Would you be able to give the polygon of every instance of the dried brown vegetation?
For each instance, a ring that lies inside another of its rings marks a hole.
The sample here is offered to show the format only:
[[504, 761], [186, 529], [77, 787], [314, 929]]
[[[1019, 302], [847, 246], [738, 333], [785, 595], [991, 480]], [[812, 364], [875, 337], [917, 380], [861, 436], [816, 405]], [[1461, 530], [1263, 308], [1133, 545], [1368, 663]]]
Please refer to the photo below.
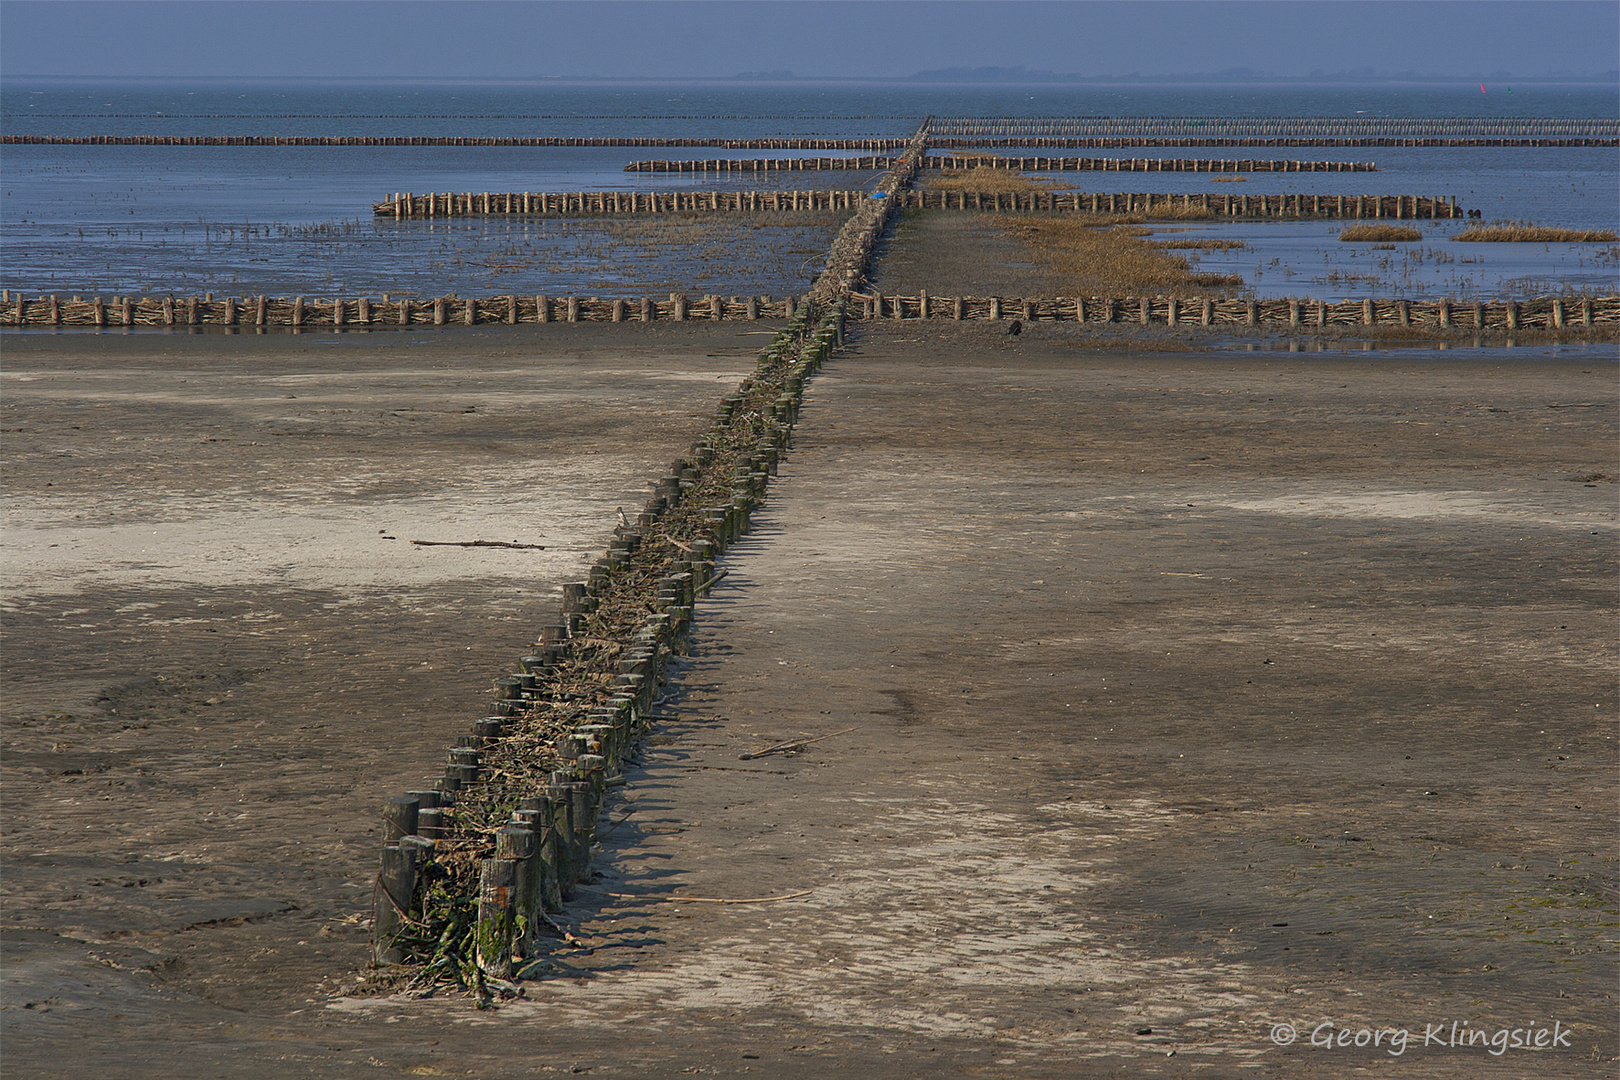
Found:
[[1620, 238], [1615, 232], [1607, 230], [1584, 230], [1516, 224], [1503, 225], [1475, 226], [1451, 238], [1455, 241], [1472, 242], [1524, 242], [1539, 243], [1562, 242], [1613, 242]]
[[1246, 183], [1248, 178], [1239, 176], [1222, 176], [1211, 178], [1210, 182], [1215, 183]]
[[1240, 240], [1205, 238], [1190, 238], [1174, 240], [1155, 241], [1155, 245], [1165, 250], [1246, 250], [1251, 246]]
[[943, 170], [935, 177], [930, 178], [927, 186], [934, 190], [992, 193], [1019, 193], [1051, 189], [1062, 185], [1050, 180], [1039, 180], [1029, 177], [1017, 170], [984, 166], [978, 166], [967, 170]]
[[1157, 244], [1144, 238], [1148, 231], [1132, 227], [1109, 227], [1108, 221], [1087, 215], [1068, 215], [1058, 218], [1019, 218], [1003, 216], [996, 219], [999, 228], [1031, 250], [1032, 261], [1045, 262], [1055, 272], [1072, 280], [1075, 292], [1109, 295], [1132, 295], [1169, 291], [1184, 295], [1224, 296], [1244, 285], [1240, 277], [1194, 273], [1186, 258], [1168, 253]]
[[1338, 240], [1348, 242], [1372, 242], [1415, 241], [1423, 239], [1420, 230], [1412, 227], [1383, 224], [1357, 224], [1345, 228], [1339, 235]]

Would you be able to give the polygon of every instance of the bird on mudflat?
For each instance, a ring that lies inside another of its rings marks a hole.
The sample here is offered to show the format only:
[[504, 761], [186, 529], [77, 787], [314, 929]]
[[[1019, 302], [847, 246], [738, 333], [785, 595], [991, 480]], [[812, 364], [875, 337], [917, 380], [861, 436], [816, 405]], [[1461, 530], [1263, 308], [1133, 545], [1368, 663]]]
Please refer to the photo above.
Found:
[[1007, 332], [1011, 336], [1017, 336], [1022, 333], [1023, 325], [1021, 320], [1013, 320], [1009, 326]]

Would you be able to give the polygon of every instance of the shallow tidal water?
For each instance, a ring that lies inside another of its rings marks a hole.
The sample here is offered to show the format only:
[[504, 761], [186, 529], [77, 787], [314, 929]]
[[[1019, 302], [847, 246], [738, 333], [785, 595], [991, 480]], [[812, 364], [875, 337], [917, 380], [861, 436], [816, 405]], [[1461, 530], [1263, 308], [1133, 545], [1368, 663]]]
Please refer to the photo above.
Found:
[[[395, 192], [866, 188], [876, 174], [850, 171], [704, 175], [624, 172], [629, 160], [796, 155], [706, 148], [264, 147], [6, 146], [0, 159], [0, 286], [31, 293], [120, 295], [195, 292], [342, 295], [571, 292], [632, 296], [674, 290], [780, 295], [804, 291], [837, 222], [770, 220], [754, 230], [741, 220], [656, 233], [605, 223], [477, 219], [427, 224], [374, 219], [370, 206]], [[1613, 115], [1614, 95], [1599, 87], [1540, 87], [1491, 98], [1444, 87], [953, 87], [817, 85], [454, 87], [5, 84], [0, 119], [6, 134], [576, 135], [713, 137], [905, 135], [923, 115]], [[1053, 173], [1051, 179], [1085, 191], [1452, 195], [1484, 218], [1593, 229], [1619, 227], [1620, 158], [1609, 148], [1202, 148], [1064, 152], [1097, 156], [1242, 157], [1374, 161], [1372, 173], [1247, 173], [1235, 184], [1197, 173]], [[1199, 254], [1200, 271], [1240, 274], [1258, 296], [1308, 295], [1333, 300], [1392, 294], [1470, 299], [1575, 291], [1616, 292], [1615, 245], [1452, 245], [1463, 222], [1423, 222], [1424, 241], [1392, 251], [1337, 243], [1338, 223], [1221, 224], [1202, 227], [1199, 234], [1244, 241], [1248, 249]]]

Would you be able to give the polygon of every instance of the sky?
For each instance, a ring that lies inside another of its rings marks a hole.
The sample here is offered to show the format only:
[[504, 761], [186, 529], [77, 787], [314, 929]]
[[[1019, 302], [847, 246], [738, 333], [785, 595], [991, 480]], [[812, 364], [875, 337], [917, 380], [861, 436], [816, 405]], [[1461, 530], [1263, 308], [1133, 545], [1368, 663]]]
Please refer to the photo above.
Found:
[[849, 2], [691, 2], [687, 0], [596, 0], [585, 2], [334, 0], [330, 2], [239, 0], [0, 0], [0, 78], [394, 78], [523, 80], [550, 77], [685, 79], [728, 78], [743, 72], [792, 72], [801, 78], [888, 78], [947, 68], [1018, 67], [1091, 77], [1189, 75], [1246, 69], [1265, 76], [1304, 77], [1356, 71], [1468, 79], [1605, 76], [1620, 66], [1620, 4], [1610, 0], [1374, 0], [1370, 2], [1203, 0], [1092, 2], [853, 0]]

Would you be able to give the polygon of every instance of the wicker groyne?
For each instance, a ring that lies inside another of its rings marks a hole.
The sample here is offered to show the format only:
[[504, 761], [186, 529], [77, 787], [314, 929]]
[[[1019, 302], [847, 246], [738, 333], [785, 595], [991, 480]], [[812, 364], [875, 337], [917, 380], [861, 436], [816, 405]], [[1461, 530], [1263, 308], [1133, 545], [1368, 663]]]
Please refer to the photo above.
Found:
[[1173, 218], [1302, 220], [1319, 219], [1453, 219], [1465, 217], [1465, 211], [1453, 197], [1402, 195], [1239, 194], [1221, 193], [1101, 193], [1037, 191], [1000, 193], [918, 190], [905, 193], [901, 204], [904, 208], [1037, 213], [1135, 214]]
[[[237, 297], [72, 298], [7, 296], [0, 300], [0, 326], [47, 328], [228, 328], [268, 330], [386, 329], [407, 326], [592, 323], [717, 320], [791, 320], [804, 309], [804, 298], [685, 296], [625, 298], [508, 295], [502, 296], [374, 299]], [[1009, 319], [1091, 322], [1151, 322], [1175, 325], [1384, 326], [1495, 329], [1534, 327], [1550, 329], [1620, 324], [1620, 296], [1540, 297], [1517, 301], [1463, 302], [1451, 300], [1368, 299], [1333, 303], [1307, 298], [1265, 300], [1156, 297], [959, 297], [848, 292], [845, 306], [850, 318]], [[854, 243], [825, 279], [829, 288], [840, 281], [862, 282], [871, 246]]]
[[1141, 117], [1095, 116], [1055, 117], [948, 117], [935, 120], [933, 145], [944, 145], [945, 139], [997, 137], [1183, 138], [1478, 139], [1620, 139], [1620, 118], [1484, 117], [1449, 117], [1415, 118], [1351, 116], [1175, 116]]
[[[1375, 163], [1263, 159], [1120, 158], [976, 155], [935, 155], [924, 158], [922, 168], [959, 170], [978, 168], [1041, 171], [1180, 172], [1377, 172]], [[769, 158], [702, 159], [698, 160], [662, 159], [634, 161], [624, 165], [624, 171], [662, 173], [755, 173], [773, 171], [868, 170], [892, 168], [897, 159], [884, 157]]]
[[8, 290], [0, 303], [0, 327], [196, 327], [344, 329], [490, 324], [716, 320], [791, 319], [797, 305], [795, 298], [698, 296], [615, 298], [510, 294], [486, 297], [389, 298], [239, 297], [90, 297], [25, 296]]
[[1060, 321], [1084, 323], [1128, 323], [1179, 326], [1260, 326], [1297, 328], [1356, 327], [1412, 327], [1442, 329], [1509, 330], [1532, 328], [1555, 330], [1577, 327], [1620, 326], [1620, 296], [1540, 297], [1523, 300], [1464, 302], [1449, 300], [1364, 299], [1335, 303], [1305, 298], [1271, 299], [1232, 299], [1153, 297], [986, 297], [909, 295], [853, 294], [847, 307], [849, 318], [908, 319]]
[[572, 137], [324, 136], [190, 135], [88, 135], [84, 136], [7, 134], [0, 136], [0, 145], [216, 146], [291, 147], [681, 147], [751, 150], [847, 150], [884, 152], [905, 149], [909, 140], [902, 138], [799, 138], [795, 137], [751, 138]]
[[[1466, 216], [1454, 198], [1411, 195], [1371, 195], [1083, 192], [998, 192], [917, 190], [906, 188], [894, 194], [894, 209], [931, 209], [991, 212], [1137, 214], [1183, 218], [1281, 220], [1336, 219], [1452, 219]], [[860, 188], [824, 190], [756, 191], [497, 193], [477, 192], [419, 195], [400, 193], [372, 205], [375, 216], [400, 220], [429, 220], [470, 217], [607, 217], [688, 213], [763, 213], [805, 211], [853, 211], [872, 196]]]
[[1620, 137], [1513, 138], [1507, 137], [1232, 137], [1210, 136], [1065, 136], [961, 137], [935, 138], [931, 145], [939, 149], [1043, 148], [1070, 149], [1177, 148], [1381, 148], [1425, 147], [1442, 148], [1537, 147], [1620, 147]]
[[482, 192], [417, 194], [401, 192], [373, 205], [373, 215], [401, 219], [502, 216], [621, 216], [681, 213], [743, 213], [851, 210], [869, 196], [866, 190], [834, 190], [641, 192], [637, 191], [568, 192]]

